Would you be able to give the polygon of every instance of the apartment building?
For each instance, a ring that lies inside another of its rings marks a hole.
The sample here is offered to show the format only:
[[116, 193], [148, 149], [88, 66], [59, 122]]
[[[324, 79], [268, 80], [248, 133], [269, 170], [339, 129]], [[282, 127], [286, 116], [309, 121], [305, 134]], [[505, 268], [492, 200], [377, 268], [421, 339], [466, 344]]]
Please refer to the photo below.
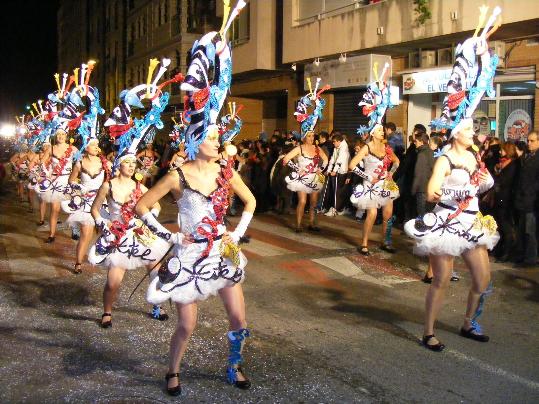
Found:
[[[275, 129], [290, 130], [299, 128], [293, 116], [297, 99], [307, 91], [306, 77], [321, 77], [323, 83], [333, 86], [324, 96], [327, 103], [320, 129], [336, 129], [352, 134], [364, 119], [357, 105], [368, 83], [374, 79], [373, 67], [376, 62], [380, 69], [386, 61], [390, 64], [392, 85], [398, 90], [397, 106], [388, 112], [387, 119], [394, 122], [407, 134], [416, 122], [426, 124], [439, 114], [456, 46], [474, 32], [481, 4], [502, 7], [502, 25], [490, 40], [492, 51], [500, 57], [495, 83], [497, 96], [482, 100], [475, 117], [479, 131], [504, 138], [517, 138], [539, 124], [539, 106], [536, 101], [539, 91], [537, 84], [539, 65], [539, 8], [535, 0], [431, 0], [428, 4], [431, 17], [420, 24], [413, 0], [248, 0], [247, 5], [230, 29], [229, 38], [233, 47], [233, 80], [230, 99], [246, 106], [240, 115], [244, 121], [243, 137], [255, 138], [261, 130], [270, 133]], [[204, 33], [220, 27], [223, 9], [221, 0], [110, 0], [104, 3], [94, 0], [62, 1], [59, 13], [59, 65], [77, 64], [89, 58], [99, 58], [98, 76], [104, 81], [107, 108], [113, 107], [122, 88], [145, 81], [149, 59], [166, 57], [172, 60], [168, 75], [186, 70], [186, 57], [194, 40]], [[182, 96], [177, 85], [171, 91], [169, 113], [182, 109]], [[101, 57], [97, 56], [102, 42], [107, 45]], [[105, 14], [100, 21], [98, 8]]]

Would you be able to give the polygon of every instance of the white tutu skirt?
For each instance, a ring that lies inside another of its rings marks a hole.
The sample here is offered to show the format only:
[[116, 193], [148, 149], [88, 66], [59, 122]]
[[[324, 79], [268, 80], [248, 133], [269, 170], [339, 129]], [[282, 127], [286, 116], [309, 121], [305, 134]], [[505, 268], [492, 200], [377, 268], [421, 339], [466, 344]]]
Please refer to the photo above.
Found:
[[480, 246], [484, 246], [490, 250], [498, 243], [499, 237], [495, 220], [490, 216], [484, 216], [479, 212], [470, 212], [464, 211], [454, 218], [446, 223], [448, 216], [456, 211], [438, 206], [431, 212], [426, 214], [423, 218], [413, 219], [405, 223], [404, 229], [408, 236], [412, 237], [416, 242], [414, 253], [421, 256], [430, 255], [444, 255], [459, 256], [467, 250]]
[[222, 288], [242, 283], [245, 277], [244, 269], [247, 263], [247, 259], [240, 250], [235, 263], [230, 259], [222, 256], [220, 252], [221, 239], [215, 241], [207, 257], [201, 260], [201, 254], [207, 248], [207, 243], [193, 243], [186, 246], [176, 246], [174, 255], [163, 263], [159, 271], [153, 271], [147, 293], [147, 301], [153, 304], [159, 304], [169, 299], [175, 302], [185, 304], [203, 300], [218, 293]]
[[68, 180], [69, 174], [67, 174], [58, 176], [55, 180], [51, 180], [47, 178], [40, 181], [37, 186], [36, 189], [41, 200], [42, 200], [48, 203], [56, 202], [60, 202], [67, 199], [68, 196], [65, 193], [68, 188]]
[[363, 184], [358, 184], [354, 189], [350, 198], [351, 203], [357, 208], [362, 210], [375, 208], [377, 209], [383, 207], [391, 201], [399, 197], [399, 189], [393, 180], [383, 180], [379, 181], [374, 184], [366, 180], [364, 180]]
[[310, 194], [315, 192], [319, 192], [322, 188], [324, 184], [325, 178], [323, 175], [316, 173], [309, 173], [300, 175], [297, 171], [292, 171], [285, 179], [288, 189], [293, 192], [304, 192]]
[[69, 195], [69, 199], [62, 201], [61, 204], [62, 210], [69, 215], [66, 222], [69, 226], [74, 227], [81, 225], [89, 225], [94, 226], [95, 222], [91, 214], [91, 208], [97, 194], [97, 190], [91, 190], [87, 191], [82, 189]]
[[[88, 253], [88, 259], [91, 264], [106, 267], [106, 268], [117, 267], [130, 270], [154, 264], [164, 257], [170, 247], [169, 243], [151, 233], [148, 229], [143, 227], [141, 220], [136, 220], [136, 227], [129, 229], [121, 240], [116, 244], [108, 242], [102, 235], [98, 237], [94, 245], [91, 246]], [[142, 236], [136, 233], [134, 228], [139, 228], [144, 229]]]

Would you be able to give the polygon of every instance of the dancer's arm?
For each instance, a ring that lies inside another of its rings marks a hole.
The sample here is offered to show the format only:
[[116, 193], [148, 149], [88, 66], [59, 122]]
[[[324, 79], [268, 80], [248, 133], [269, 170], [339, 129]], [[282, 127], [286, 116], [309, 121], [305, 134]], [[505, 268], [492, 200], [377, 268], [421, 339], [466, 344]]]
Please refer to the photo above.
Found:
[[91, 208], [91, 212], [92, 216], [96, 222], [96, 224], [98, 220], [103, 220], [100, 214], [100, 210], [104, 202], [109, 191], [109, 182], [104, 182], [99, 189]]
[[158, 202], [161, 199], [170, 191], [176, 200], [180, 197], [181, 189], [179, 175], [176, 170], [171, 170], [156, 183], [152, 188], [145, 192], [137, 204], [135, 208], [137, 214], [140, 218], [151, 210]]
[[391, 156], [392, 166], [388, 174], [391, 179], [398, 168], [400, 164], [400, 161], [394, 152], [392, 150]]
[[76, 183], [77, 178], [78, 179], [81, 169], [82, 162], [77, 162], [73, 165], [71, 173], [69, 177], [68, 182], [69, 184]]
[[445, 176], [449, 174], [450, 170], [448, 159], [440, 157], [436, 161], [434, 167], [433, 172], [428, 183], [427, 190], [427, 200], [430, 202], [438, 202], [442, 196], [442, 192], [441, 187], [444, 180]]
[[368, 153], [368, 148], [365, 144], [360, 150], [350, 161], [349, 164], [349, 170], [354, 170], [354, 169], [365, 157]]
[[301, 147], [297, 146], [284, 156], [283, 161], [283, 165], [288, 165], [289, 162], [294, 158], [300, 154], [300, 148]]
[[[161, 212], [161, 207], [159, 203], [160, 202], [156, 202], [151, 206], [150, 211], [155, 217], [158, 217], [160, 210]], [[142, 184], [140, 184], [141, 189], [143, 193], [144, 194], [146, 194], [148, 192], [148, 188]]]
[[233, 232], [226, 232], [223, 236], [223, 240], [226, 244], [232, 242], [237, 244], [243, 235], [244, 235], [251, 220], [256, 207], [256, 199], [250, 190], [242, 180], [238, 173], [234, 171], [230, 183], [232, 189], [236, 195], [240, 198], [244, 205], [244, 207], [240, 221]]

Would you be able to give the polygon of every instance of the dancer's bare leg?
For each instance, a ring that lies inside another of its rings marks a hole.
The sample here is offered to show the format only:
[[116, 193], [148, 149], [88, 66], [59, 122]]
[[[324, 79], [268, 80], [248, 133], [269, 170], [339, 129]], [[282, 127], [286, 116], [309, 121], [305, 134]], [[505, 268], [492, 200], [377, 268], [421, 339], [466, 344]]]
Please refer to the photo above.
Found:
[[301, 227], [301, 222], [303, 217], [305, 205], [306, 205], [307, 195], [305, 192], [298, 192], [298, 202], [296, 210], [296, 227], [299, 228]]
[[485, 247], [481, 246], [464, 252], [462, 256], [470, 272], [472, 280], [472, 284], [468, 296], [465, 321], [463, 327], [466, 331], [471, 328], [471, 319], [475, 312], [478, 306], [481, 294], [486, 291], [490, 282], [490, 269], [488, 253]]
[[[197, 303], [183, 304], [176, 303], [176, 308], [178, 319], [174, 333], [172, 335], [170, 343], [169, 360], [169, 374], [175, 373], [179, 373], [181, 361], [186, 350], [188, 342], [195, 328], [197, 320]], [[168, 388], [173, 388], [179, 385], [179, 378], [172, 378], [168, 380]]]
[[50, 222], [50, 237], [55, 237], [56, 230], [57, 226], [57, 223], [61, 206], [60, 202], [53, 202], [51, 203]]
[[81, 225], [81, 232], [79, 240], [77, 245], [76, 252], [76, 263], [82, 264], [84, 261], [86, 253], [93, 235], [94, 229], [94, 225]]
[[383, 216], [382, 225], [382, 243], [385, 243], [385, 239], [387, 228], [388, 223], [387, 225], [388, 220], [392, 217], [393, 211], [393, 201], [391, 201], [382, 207], [382, 218]]
[[40, 201], [39, 207], [40, 213], [40, 222], [44, 222], [47, 208], [47, 204], [45, 201], [41, 200]]
[[310, 194], [309, 199], [310, 197], [309, 217], [310, 222], [311, 226], [315, 226], [316, 224], [316, 208], [319, 194], [318, 192], [314, 192]]
[[[241, 284], [236, 284], [238, 285], [223, 288], [218, 292], [222, 300], [229, 319], [229, 330], [234, 331], [246, 328], [247, 326], [245, 310], [245, 303]], [[236, 373], [238, 381], [242, 381], [246, 380], [244, 376], [241, 372]]]
[[[126, 271], [125, 269], [117, 267], [110, 267], [107, 274], [107, 279], [103, 293], [103, 301], [104, 313], [112, 313], [112, 308], [117, 296], [118, 291]], [[105, 316], [102, 318], [102, 322], [105, 322], [111, 320], [111, 316]]]
[[361, 246], [368, 246], [369, 236], [373, 226], [376, 219], [377, 209], [372, 208], [374, 209], [367, 209], [366, 216], [363, 227], [363, 231], [362, 244]]
[[[430, 335], [434, 335], [434, 324], [442, 306], [446, 290], [449, 284], [452, 270], [452, 265], [453, 257], [449, 255], [430, 255], [430, 261], [433, 267], [434, 277], [426, 295], [426, 311], [424, 329], [424, 336]], [[434, 345], [439, 342], [436, 338], [432, 338], [429, 343]]]

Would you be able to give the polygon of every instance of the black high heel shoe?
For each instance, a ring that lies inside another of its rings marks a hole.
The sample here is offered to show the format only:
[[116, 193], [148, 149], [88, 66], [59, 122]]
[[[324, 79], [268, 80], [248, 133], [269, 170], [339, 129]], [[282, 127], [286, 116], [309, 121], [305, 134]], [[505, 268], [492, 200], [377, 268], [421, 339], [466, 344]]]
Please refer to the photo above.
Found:
[[365, 256], [370, 256], [370, 252], [368, 248], [368, 246], [362, 246], [357, 248], [358, 252]]
[[45, 243], [50, 244], [54, 243], [55, 239], [55, 237], [53, 236], [49, 236], [45, 241]]
[[103, 322], [103, 320], [100, 325], [102, 329], [103, 328], [111, 328], [112, 326], [112, 317], [111, 313], [103, 313], [101, 318], [103, 319], [103, 318], [107, 316], [111, 317], [111, 319], [107, 321]]
[[80, 274], [82, 273], [82, 269], [81, 268], [82, 264], [80, 263], [75, 263], [73, 273], [76, 274]]
[[178, 378], [178, 385], [174, 387], [170, 388], [167, 385], [167, 393], [172, 396], [179, 396], [181, 393], [181, 385], [179, 381], [179, 373], [167, 373], [165, 377], [167, 384], [170, 379], [174, 378]]
[[467, 331], [463, 328], [460, 329], [460, 335], [463, 337], [471, 339], [480, 342], [488, 342], [489, 340], [489, 336], [482, 334], [475, 333], [477, 332], [476, 328], [472, 327], [470, 327]]
[[435, 337], [434, 333], [431, 335], [423, 336], [422, 341], [421, 341], [423, 346], [431, 351], [440, 352], [445, 348], [445, 345], [439, 341], [438, 342], [437, 344], [428, 344], [428, 343], [431, 339]]
[[[239, 366], [235, 368], [233, 367], [228, 367], [227, 369], [227, 373], [228, 383], [233, 385], [235, 387], [240, 389], [245, 390], [249, 389], [251, 386], [251, 382], [246, 376], [241, 366]], [[241, 373], [241, 375], [246, 379], [242, 381], [238, 380], [236, 375], [237, 373]], [[231, 373], [234, 373], [234, 381], [231, 377]]]

